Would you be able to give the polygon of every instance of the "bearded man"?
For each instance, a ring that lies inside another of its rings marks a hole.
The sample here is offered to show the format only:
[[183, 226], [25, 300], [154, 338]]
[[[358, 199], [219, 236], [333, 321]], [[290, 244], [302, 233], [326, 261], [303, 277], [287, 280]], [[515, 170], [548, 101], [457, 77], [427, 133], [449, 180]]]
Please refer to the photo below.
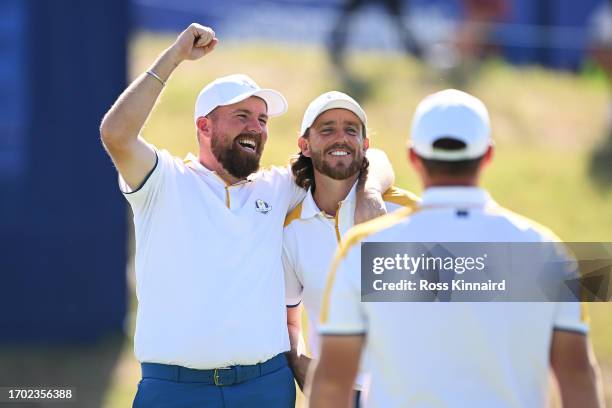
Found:
[[[286, 282], [287, 314], [292, 352], [288, 354], [290, 364], [299, 385], [303, 387], [312, 358], [316, 360], [319, 356], [320, 337], [318, 333], [318, 320], [329, 268], [334, 254], [347, 231], [354, 226], [356, 199], [356, 192], [359, 188], [360, 175], [368, 171], [369, 161], [366, 157], [370, 140], [367, 134], [367, 116], [360, 104], [346, 93], [331, 91], [320, 95], [311, 102], [304, 113], [298, 141], [300, 152], [293, 160], [292, 169], [297, 185], [308, 190], [305, 199], [286, 217], [283, 241], [283, 264]], [[382, 196], [387, 211], [391, 212], [403, 207], [416, 208], [419, 199], [412, 193], [393, 187]], [[300, 352], [301, 320], [302, 304], [309, 318], [307, 339], [310, 350], [310, 357]], [[367, 373], [363, 372], [358, 377], [354, 385], [355, 405], [359, 406], [360, 392], [367, 382]]]
[[[290, 349], [287, 329], [281, 256], [283, 223], [287, 212], [303, 198], [305, 192], [296, 187], [288, 167], [256, 173], [267, 138], [267, 119], [287, 111], [287, 101], [278, 91], [260, 88], [250, 77], [241, 74], [222, 77], [205, 86], [197, 98], [194, 118], [199, 146], [198, 158], [191, 154], [184, 160], [173, 157], [169, 152], [155, 148], [140, 136], [140, 132], [172, 71], [185, 60], [199, 58], [211, 52], [219, 42], [210, 28], [192, 23], [158, 59], [126, 89], [103, 119], [100, 130], [103, 143], [120, 174], [120, 186], [134, 213], [136, 248], [136, 291], [139, 302], [134, 343], [136, 356], [141, 363], [142, 375], [133, 407], [294, 407], [295, 395], [293, 377], [284, 354]], [[382, 191], [387, 181], [377, 187], [375, 177], [369, 177], [372, 191]], [[364, 197], [375, 197], [368, 187], [363, 189]], [[364, 204], [364, 212], [377, 205], [373, 198], [374, 205]]]

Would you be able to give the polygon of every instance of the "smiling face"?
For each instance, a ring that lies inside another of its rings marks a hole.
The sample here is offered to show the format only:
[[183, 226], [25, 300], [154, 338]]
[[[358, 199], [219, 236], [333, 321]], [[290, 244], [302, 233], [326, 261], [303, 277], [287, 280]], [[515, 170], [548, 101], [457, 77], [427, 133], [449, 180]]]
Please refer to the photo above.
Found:
[[217, 161], [229, 174], [238, 179], [242, 179], [258, 170], [261, 157], [267, 138], [267, 107], [264, 101], [257, 97], [250, 97], [233, 105], [219, 106], [209, 115], [211, 133], [210, 146], [213, 154]]
[[315, 170], [324, 175], [336, 180], [343, 180], [355, 175], [360, 171], [369, 142], [365, 134], [365, 130], [361, 121], [353, 112], [343, 109], [331, 109], [319, 115], [307, 132], [307, 137], [301, 137], [298, 143], [303, 155], [311, 158]]

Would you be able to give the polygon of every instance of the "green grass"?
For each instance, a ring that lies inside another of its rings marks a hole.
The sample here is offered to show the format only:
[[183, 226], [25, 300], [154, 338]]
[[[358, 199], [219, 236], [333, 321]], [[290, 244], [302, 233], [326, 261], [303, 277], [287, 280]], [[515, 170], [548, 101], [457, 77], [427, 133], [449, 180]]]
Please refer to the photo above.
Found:
[[[534, 68], [517, 69], [496, 61], [486, 64], [468, 90], [481, 98], [489, 107], [497, 149], [495, 158], [483, 179], [483, 184], [502, 205], [548, 226], [564, 239], [570, 241], [612, 241], [612, 190], [599, 187], [590, 179], [588, 171], [590, 152], [605, 135], [605, 115], [608, 96], [604, 82], [589, 75], [577, 76]], [[261, 86], [278, 89], [287, 97], [290, 107], [286, 115], [270, 120], [268, 141], [263, 160], [264, 164], [286, 164], [289, 154], [297, 152], [296, 141], [301, 117], [308, 103], [320, 93], [340, 86], [322, 49], [302, 47], [281, 47], [251, 43], [243, 45], [221, 43], [214, 53], [197, 62], [185, 62], [173, 75], [143, 132], [147, 140], [180, 156], [197, 151], [193, 121], [193, 103], [202, 86], [216, 77], [239, 72], [250, 74]], [[406, 163], [405, 145], [414, 108], [423, 96], [447, 86], [440, 78], [416, 61], [396, 55], [370, 53], [352, 55], [350, 65], [353, 72], [371, 83], [371, 95], [363, 104], [368, 116], [372, 145], [386, 151], [395, 167], [397, 184], [416, 192], [421, 190], [415, 175]], [[612, 368], [612, 304], [591, 304], [593, 343], [601, 364]], [[140, 375], [129, 343], [107, 402], [108, 407], [129, 405]], [[140, 36], [131, 44], [131, 76], [142, 73], [161, 50], [173, 41], [170, 37]]]

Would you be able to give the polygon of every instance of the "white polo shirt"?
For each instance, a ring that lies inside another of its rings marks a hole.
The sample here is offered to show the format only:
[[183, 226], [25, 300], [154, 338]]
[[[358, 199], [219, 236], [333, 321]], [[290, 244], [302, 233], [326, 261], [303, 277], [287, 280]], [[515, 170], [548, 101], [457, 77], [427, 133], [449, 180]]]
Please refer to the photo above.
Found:
[[364, 351], [368, 356], [368, 366], [371, 372], [371, 386], [367, 400], [368, 407], [540, 407], [545, 405], [548, 391], [549, 353], [553, 329], [584, 333], [588, 331], [580, 303], [360, 303], [360, 241], [383, 242], [530, 242], [555, 241], [556, 237], [528, 220], [504, 209], [492, 200], [486, 191], [478, 188], [429, 188], [423, 194], [420, 208], [413, 214], [400, 210], [393, 214], [356, 227], [348, 234], [332, 269], [330, 289], [323, 301], [321, 333], [330, 335], [367, 333]]
[[120, 184], [133, 210], [136, 242], [136, 289], [138, 304], [135, 339], [135, 351], [138, 361], [169, 364], [201, 369], [254, 364], [265, 361], [278, 354], [289, 350], [281, 257], [283, 224], [287, 211], [304, 198], [304, 191], [295, 186], [290, 168], [276, 168], [258, 173], [241, 182], [229, 186], [215, 173], [203, 167], [195, 156], [189, 155], [184, 162], [163, 150], [157, 152], [157, 164], [141, 188], [132, 193], [121, 179]]
[[[349, 229], [353, 227], [356, 201], [356, 183], [345, 199], [339, 203], [339, 207], [335, 217], [330, 216], [319, 209], [309, 189], [304, 200], [286, 217], [283, 240], [283, 265], [285, 274], [286, 300], [288, 306], [297, 306], [302, 300], [308, 317], [307, 343], [313, 358], [319, 359], [320, 341], [318, 331], [320, 308], [330, 264], [341, 240]], [[387, 211], [391, 212], [403, 207], [416, 208], [418, 197], [407, 191], [393, 187], [383, 195]]]

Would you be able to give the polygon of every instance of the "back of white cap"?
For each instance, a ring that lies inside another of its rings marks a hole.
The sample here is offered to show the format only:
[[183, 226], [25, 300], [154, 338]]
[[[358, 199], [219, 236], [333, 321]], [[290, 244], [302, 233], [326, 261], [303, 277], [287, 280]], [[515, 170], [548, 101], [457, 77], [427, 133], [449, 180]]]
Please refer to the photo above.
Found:
[[215, 79], [203, 88], [196, 99], [194, 117], [196, 122], [199, 117], [207, 115], [218, 106], [228, 105], [239, 102], [251, 96], [255, 96], [259, 97], [265, 101], [267, 105], [267, 112], [268, 116], [277, 116], [287, 112], [287, 102], [283, 95], [277, 91], [270, 89], [261, 89], [249, 76], [242, 74], [235, 74]]
[[[413, 120], [411, 134], [411, 146], [418, 155], [426, 159], [449, 161], [454, 161], [474, 159], [483, 156], [491, 144], [490, 133], [490, 122], [488, 112], [482, 101], [471, 95], [455, 89], [448, 89], [428, 96], [417, 106]], [[444, 138], [454, 139], [465, 144], [465, 148], [449, 150], [434, 147], [434, 142]]]

